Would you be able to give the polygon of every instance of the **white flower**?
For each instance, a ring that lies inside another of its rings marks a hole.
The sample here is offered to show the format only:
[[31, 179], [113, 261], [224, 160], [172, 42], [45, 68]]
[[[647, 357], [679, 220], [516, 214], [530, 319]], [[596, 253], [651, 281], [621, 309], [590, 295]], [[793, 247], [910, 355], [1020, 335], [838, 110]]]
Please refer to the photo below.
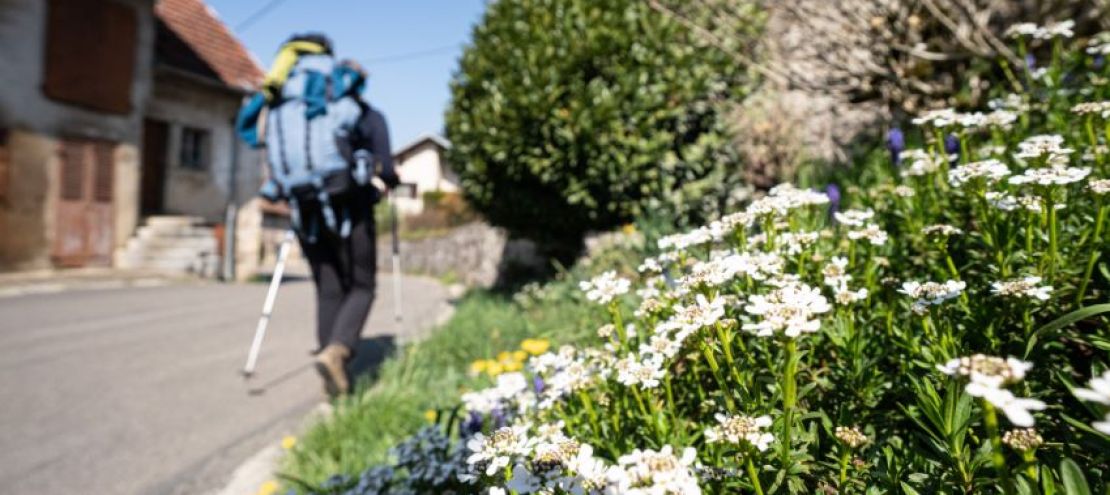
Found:
[[1074, 150], [1062, 147], [1065, 139], [1059, 135], [1034, 135], [1019, 143], [1019, 151], [1014, 156], [1020, 159], [1027, 160], [1063, 155], [1071, 154]]
[[534, 443], [534, 439], [529, 438], [526, 426], [519, 425], [500, 428], [487, 437], [481, 433], [476, 433], [467, 442], [467, 447], [473, 454], [468, 457], [466, 462], [473, 467], [483, 465], [486, 476], [492, 476], [504, 470], [514, 458], [528, 455]]
[[1105, 417], [1104, 421], [1097, 421], [1092, 423], [1092, 427], [1098, 431], [1107, 435], [1110, 435], [1110, 412]]
[[973, 383], [978, 383], [988, 387], [996, 388], [1019, 382], [1024, 379], [1026, 372], [1031, 369], [1032, 364], [1012, 357], [1004, 358], [980, 354], [976, 354], [971, 356], [952, 359], [943, 365], [937, 365], [940, 371], [950, 376], [967, 377]]
[[834, 217], [838, 223], [852, 227], [857, 227], [862, 226], [869, 220], [874, 217], [874, 211], [870, 209], [864, 210], [852, 209], [850, 210], [839, 211], [834, 213]]
[[626, 386], [638, 385], [643, 389], [656, 388], [666, 373], [662, 366], [663, 362], [661, 358], [651, 355], [642, 360], [630, 355], [616, 363], [617, 375], [617, 381]]
[[662, 266], [656, 258], [652, 258], [648, 257], [650, 258], [646, 258], [638, 268], [639, 273], [658, 273], [662, 272]]
[[1092, 170], [1088, 167], [1051, 167], [1047, 168], [1035, 168], [1026, 170], [1021, 174], [1009, 178], [1009, 183], [1016, 185], [1032, 183], [1044, 186], [1053, 185], [1065, 185], [1083, 180]]
[[835, 287], [840, 286], [852, 280], [852, 276], [847, 273], [848, 260], [845, 257], [835, 256], [830, 259], [830, 263], [826, 264], [822, 272], [824, 279], [824, 284], [831, 287]]
[[1006, 37], [1034, 36], [1040, 28], [1036, 23], [1024, 22], [1011, 25], [1004, 33]]
[[938, 128], [949, 127], [958, 121], [959, 115], [954, 109], [948, 108], [931, 110], [912, 120], [913, 124], [918, 126], [931, 125]]
[[1059, 22], [1038, 29], [1033, 35], [1033, 37], [1042, 40], [1050, 40], [1057, 37], [1066, 38], [1072, 38], [1074, 34], [1073, 30], [1075, 23], [1072, 19]]
[[962, 235], [963, 231], [956, 227], [945, 224], [937, 224], [933, 225], [927, 226], [921, 231], [928, 236], [936, 236], [936, 235], [948, 237], [955, 235]]
[[949, 280], [943, 283], [928, 281], [924, 283], [913, 281], [904, 282], [899, 292], [914, 298], [913, 308], [915, 312], [921, 313], [927, 310], [929, 306], [934, 306], [959, 296], [966, 287], [966, 282], [955, 280]]
[[1029, 276], [1024, 278], [995, 282], [992, 283], [992, 293], [1004, 297], [1024, 297], [1038, 299], [1044, 301], [1049, 299], [1053, 288], [1050, 286], [1038, 286], [1042, 279], [1035, 276]]
[[1003, 412], [1011, 423], [1020, 427], [1031, 427], [1035, 424], [1035, 420], [1030, 411], [1037, 411], [1045, 409], [1046, 405], [1044, 402], [1034, 399], [1016, 397], [1012, 392], [1004, 389], [991, 387], [972, 382], [967, 385], [966, 390], [969, 395], [982, 398]]
[[773, 421], [767, 415], [756, 417], [733, 415], [715, 414], [718, 425], [709, 428], [704, 432], [707, 443], [728, 443], [736, 445], [750, 445], [760, 451], [765, 451], [774, 439], [772, 434], [763, 430], [771, 426]]
[[788, 337], [794, 338], [803, 333], [812, 333], [819, 330], [820, 322], [815, 316], [828, 312], [831, 308], [826, 299], [818, 290], [801, 283], [784, 285], [766, 295], [753, 295], [749, 297], [749, 304], [744, 308], [747, 313], [762, 317], [757, 323], [745, 323], [742, 328], [752, 332], [759, 336], [771, 336], [776, 332], [781, 332]]
[[847, 305], [864, 300], [868, 297], [869, 291], [865, 288], [861, 288], [855, 291], [850, 290], [846, 285], [842, 285], [835, 288], [834, 300], [841, 305]]
[[986, 160], [974, 162], [959, 166], [950, 170], [948, 174], [948, 182], [955, 187], [962, 186], [976, 179], [984, 179], [988, 183], [996, 182], [1010, 174], [1008, 167], [1000, 161], [995, 159], [988, 159]]
[[1088, 388], [1078, 388], [1074, 390], [1074, 394], [1081, 399], [1105, 405], [1110, 406], [1110, 371], [1105, 371], [1101, 376], [1093, 377], [1088, 384]]
[[503, 488], [497, 487], [490, 487], [488, 491], [488, 495], [507, 495], [505, 490]]
[[911, 187], [903, 185], [899, 185], [894, 188], [893, 191], [894, 194], [900, 197], [907, 198], [915, 196], [916, 193], [914, 189]]
[[629, 280], [618, 277], [615, 271], [608, 271], [596, 277], [589, 281], [584, 281], [580, 282], [579, 286], [582, 291], [586, 292], [587, 299], [602, 304], [607, 304], [615, 298], [628, 292], [631, 284]]
[[[994, 207], [1004, 211], [1012, 211], [1020, 208], [1032, 212], [1040, 213], [1043, 209], [1044, 203], [1038, 197], [1030, 195], [1023, 195], [1015, 197], [1004, 193], [993, 191], [989, 191], [985, 196], [989, 204]], [[1059, 203], [1054, 206], [1054, 209], [1060, 210], [1066, 207], [1066, 205]]]
[[927, 175], [939, 170], [942, 164], [941, 160], [936, 160], [933, 156], [922, 150], [918, 149], [911, 149], [903, 152], [901, 156], [903, 161], [906, 165], [900, 174], [903, 177], [914, 177]]
[[1093, 179], [1089, 181], [1088, 188], [1094, 193], [1099, 195], [1103, 195], [1110, 194], [1110, 179]]
[[698, 293], [695, 297], [695, 303], [686, 306], [678, 305], [674, 307], [675, 315], [659, 326], [665, 329], [677, 329], [679, 333], [675, 340], [685, 340], [685, 337], [703, 328], [715, 325], [724, 315], [725, 311], [724, 307], [726, 302], [724, 298], [715, 296], [711, 301], [703, 295]]
[[659, 239], [657, 243], [658, 247], [662, 250], [667, 250], [682, 251], [695, 246], [707, 243], [713, 240], [711, 233], [706, 227], [701, 227], [689, 232], [673, 234]]
[[1110, 118], [1110, 101], [1101, 101], [1097, 102], [1088, 102], [1080, 103], [1072, 107], [1071, 111], [1079, 115], [1098, 115], [1104, 118]]
[[858, 427], [851, 427], [837, 426], [834, 431], [834, 436], [846, 445], [853, 449], [861, 447], [871, 440], [866, 435], [862, 433]]
[[498, 375], [496, 386], [477, 391], [464, 393], [461, 398], [467, 411], [472, 411], [487, 414], [496, 409], [508, 407], [521, 398], [521, 394], [529, 390], [528, 381], [522, 373], [513, 372]]
[[1095, 36], [1088, 42], [1088, 46], [1085, 52], [1091, 55], [1110, 55], [1110, 32], [1102, 32]]
[[696, 451], [692, 448], [684, 449], [681, 458], [675, 455], [671, 446], [667, 445], [658, 451], [638, 449], [618, 459], [619, 469], [609, 469], [609, 481], [616, 489], [614, 493], [642, 495], [700, 495], [701, 491], [692, 468], [696, 458]]
[[848, 239], [855, 240], [866, 239], [871, 245], [880, 246], [885, 244], [888, 239], [888, 234], [877, 225], [870, 223], [863, 228], [858, 230], [854, 230], [847, 233]]

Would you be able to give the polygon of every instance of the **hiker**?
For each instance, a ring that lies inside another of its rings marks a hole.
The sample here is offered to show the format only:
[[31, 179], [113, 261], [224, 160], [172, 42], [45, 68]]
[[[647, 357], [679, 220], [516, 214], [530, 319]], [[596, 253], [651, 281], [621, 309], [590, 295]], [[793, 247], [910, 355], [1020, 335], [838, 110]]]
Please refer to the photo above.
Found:
[[354, 61], [334, 62], [330, 40], [321, 34], [294, 35], [280, 50], [262, 88], [242, 110], [236, 126], [247, 143], [260, 147], [258, 122], [266, 109], [265, 128], [269, 178], [259, 194], [272, 201], [286, 201], [290, 211], [290, 220], [302, 250], [309, 263], [316, 288], [318, 348], [315, 353], [315, 365], [323, 379], [326, 392], [332, 396], [348, 393], [351, 384], [345, 366], [353, 356], [375, 295], [376, 257], [376, 234], [373, 207], [383, 194], [371, 181], [376, 174], [389, 190], [399, 183], [392, 161], [387, 125], [384, 116], [360, 97], [367, 75]]

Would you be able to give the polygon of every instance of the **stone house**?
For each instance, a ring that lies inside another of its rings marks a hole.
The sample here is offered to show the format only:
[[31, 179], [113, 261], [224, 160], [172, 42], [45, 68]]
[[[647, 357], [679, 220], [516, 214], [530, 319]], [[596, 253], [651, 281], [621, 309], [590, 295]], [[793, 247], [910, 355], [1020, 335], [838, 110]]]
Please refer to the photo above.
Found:
[[424, 210], [424, 194], [431, 192], [452, 193], [459, 193], [459, 179], [446, 160], [444, 154], [451, 146], [450, 142], [441, 136], [433, 134], [425, 134], [394, 152], [394, 160], [402, 184], [408, 186], [408, 190], [416, 194], [396, 198], [398, 210], [405, 214], [417, 214]]
[[[230, 247], [247, 270], [257, 257], [260, 216], [254, 194], [261, 179], [261, 153], [238, 144], [232, 122], [243, 98], [261, 83], [264, 73], [257, 62], [202, 0], [6, 0], [0, 8], [0, 114], [0, 271], [96, 266], [215, 272], [220, 251]], [[227, 243], [218, 240], [222, 232], [236, 233]]]

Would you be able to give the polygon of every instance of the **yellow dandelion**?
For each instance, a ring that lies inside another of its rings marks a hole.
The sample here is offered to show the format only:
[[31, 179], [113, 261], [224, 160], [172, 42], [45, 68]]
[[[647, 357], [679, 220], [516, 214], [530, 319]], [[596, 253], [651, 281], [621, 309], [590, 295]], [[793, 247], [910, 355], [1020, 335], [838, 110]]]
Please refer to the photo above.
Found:
[[513, 352], [512, 357], [514, 362], [523, 363], [528, 357], [528, 353], [522, 350], [518, 350]]
[[636, 228], [634, 224], [629, 223], [622, 226], [622, 231], [626, 234], [632, 234], [636, 232]]
[[511, 362], [514, 360], [511, 352], [504, 351], [497, 354], [497, 361], [502, 364]]
[[430, 423], [435, 423], [437, 416], [437, 411], [433, 409], [429, 409], [424, 412], [424, 416], [426, 420]]
[[499, 362], [490, 362], [487, 367], [486, 371], [489, 376], [494, 377], [498, 376], [505, 371], [504, 365]]
[[521, 371], [523, 368], [523, 362], [519, 361], [511, 361], [503, 365], [504, 371], [508, 372], [512, 372]]
[[525, 339], [521, 344], [521, 349], [531, 355], [540, 355], [546, 352], [550, 347], [550, 342], [546, 339]]
[[297, 441], [296, 437], [290, 435], [286, 435], [288, 436], [283, 437], [281, 443], [282, 448], [286, 450], [292, 449], [296, 445]]
[[488, 370], [489, 361], [484, 359], [479, 359], [472, 362], [469, 367], [469, 370], [472, 375], [476, 375]]
[[257, 492], [257, 495], [274, 495], [280, 489], [280, 485], [276, 481], [272, 480], [269, 480], [261, 484]]

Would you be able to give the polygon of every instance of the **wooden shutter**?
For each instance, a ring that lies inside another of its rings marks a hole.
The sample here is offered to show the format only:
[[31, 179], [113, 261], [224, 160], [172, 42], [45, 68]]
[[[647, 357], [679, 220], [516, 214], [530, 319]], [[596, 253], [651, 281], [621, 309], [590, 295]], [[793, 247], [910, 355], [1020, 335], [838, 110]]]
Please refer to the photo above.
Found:
[[64, 141], [61, 148], [60, 181], [60, 195], [63, 200], [73, 201], [82, 200], [85, 196], [86, 166], [85, 147], [83, 143], [75, 141]]
[[0, 202], [6, 201], [8, 197], [10, 185], [11, 164], [10, 153], [8, 142], [8, 138], [9, 134], [7, 129], [0, 128]]
[[131, 96], [137, 50], [137, 15], [133, 7], [108, 0], [48, 0], [47, 29], [43, 91], [49, 98], [109, 113], [126, 114], [131, 112]]
[[94, 182], [93, 193], [93, 200], [97, 202], [106, 203], [111, 203], [113, 198], [114, 161], [113, 158], [114, 147], [112, 143], [104, 142], [98, 142], [94, 144], [95, 155], [93, 177]]

